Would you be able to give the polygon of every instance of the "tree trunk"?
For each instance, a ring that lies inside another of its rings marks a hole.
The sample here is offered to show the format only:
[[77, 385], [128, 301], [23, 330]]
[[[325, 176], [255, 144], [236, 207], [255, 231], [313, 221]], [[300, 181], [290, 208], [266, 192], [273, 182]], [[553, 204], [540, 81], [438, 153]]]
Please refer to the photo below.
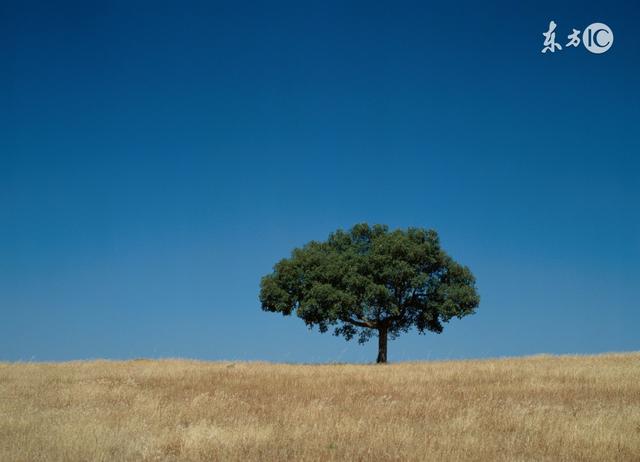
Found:
[[377, 330], [379, 331], [378, 352], [377, 363], [387, 363], [387, 327], [382, 327]]

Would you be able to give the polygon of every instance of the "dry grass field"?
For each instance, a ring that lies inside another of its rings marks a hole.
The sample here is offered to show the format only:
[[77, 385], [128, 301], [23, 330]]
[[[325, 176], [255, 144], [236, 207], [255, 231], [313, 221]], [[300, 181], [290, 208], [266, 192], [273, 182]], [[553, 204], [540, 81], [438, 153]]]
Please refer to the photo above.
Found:
[[517, 359], [408, 363], [385, 365], [291, 365], [260, 363], [214, 363], [179, 360], [98, 361], [59, 363], [0, 363], [0, 461], [67, 461], [350, 460], [607, 461], [640, 461], [640, 353], [593, 356], [540, 356]]

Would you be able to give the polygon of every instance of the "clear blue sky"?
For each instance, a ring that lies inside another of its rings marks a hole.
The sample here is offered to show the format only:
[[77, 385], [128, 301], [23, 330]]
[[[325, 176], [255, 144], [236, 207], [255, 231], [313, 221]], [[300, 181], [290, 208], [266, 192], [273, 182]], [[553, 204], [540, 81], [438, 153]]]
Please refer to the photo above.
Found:
[[[482, 301], [476, 315], [449, 324], [442, 335], [409, 334], [390, 343], [390, 360], [481, 357], [543, 353], [586, 353], [640, 349], [640, 134], [640, 7], [633, 2], [449, 2], [445, 5], [422, 2], [262, 2], [123, 2], [0, 2], [0, 360], [59, 360], [93, 358], [174, 357], [287, 361], [374, 361], [376, 342], [362, 345], [306, 329], [301, 320], [262, 312], [257, 298], [260, 278], [294, 247], [362, 221], [438, 229], [445, 250], [474, 271]], [[557, 22], [557, 41], [564, 46], [571, 29], [602, 21], [612, 28], [616, 42], [606, 54], [592, 55], [584, 47], [540, 54], [549, 20]]]

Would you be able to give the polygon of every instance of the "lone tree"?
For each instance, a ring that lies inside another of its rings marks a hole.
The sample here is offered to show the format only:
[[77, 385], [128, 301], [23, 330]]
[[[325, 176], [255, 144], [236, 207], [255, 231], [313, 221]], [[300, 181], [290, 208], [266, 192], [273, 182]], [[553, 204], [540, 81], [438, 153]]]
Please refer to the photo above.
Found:
[[325, 242], [312, 241], [301, 248], [294, 249], [290, 258], [282, 260], [276, 264], [272, 273], [262, 278], [260, 296], [263, 310], [290, 315], [293, 311], [310, 327], [317, 326], [322, 333], [333, 327], [335, 336], [343, 335], [347, 341], [357, 336], [359, 343], [365, 343], [377, 330], [378, 338], [378, 364], [387, 362], [387, 337], [394, 338], [413, 327], [423, 334], [427, 331], [442, 333], [444, 323], [455, 317], [461, 318], [474, 312], [479, 304], [474, 277], [468, 268], [457, 263], [441, 249], [436, 231], [417, 228], [390, 231], [386, 225], [358, 224], [348, 231], [339, 230], [331, 234]]

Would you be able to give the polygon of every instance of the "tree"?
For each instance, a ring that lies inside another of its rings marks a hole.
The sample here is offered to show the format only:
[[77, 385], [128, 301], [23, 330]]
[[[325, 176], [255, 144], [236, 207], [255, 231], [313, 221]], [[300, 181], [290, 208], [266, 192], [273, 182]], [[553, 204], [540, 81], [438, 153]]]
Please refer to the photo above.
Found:
[[461, 318], [473, 313], [480, 303], [475, 287], [475, 278], [468, 268], [457, 263], [441, 249], [436, 231], [417, 228], [390, 231], [386, 225], [357, 224], [348, 231], [337, 230], [323, 242], [312, 241], [301, 248], [294, 249], [290, 258], [280, 260], [271, 273], [261, 279], [260, 299], [263, 310], [290, 315], [294, 312], [311, 328], [316, 325], [322, 333], [332, 327], [336, 336], [343, 335], [347, 341], [357, 336], [359, 343], [366, 343], [377, 330], [378, 338], [378, 364], [387, 362], [387, 337], [394, 338], [414, 327], [421, 335], [428, 331], [442, 333], [444, 323], [455, 317]]

